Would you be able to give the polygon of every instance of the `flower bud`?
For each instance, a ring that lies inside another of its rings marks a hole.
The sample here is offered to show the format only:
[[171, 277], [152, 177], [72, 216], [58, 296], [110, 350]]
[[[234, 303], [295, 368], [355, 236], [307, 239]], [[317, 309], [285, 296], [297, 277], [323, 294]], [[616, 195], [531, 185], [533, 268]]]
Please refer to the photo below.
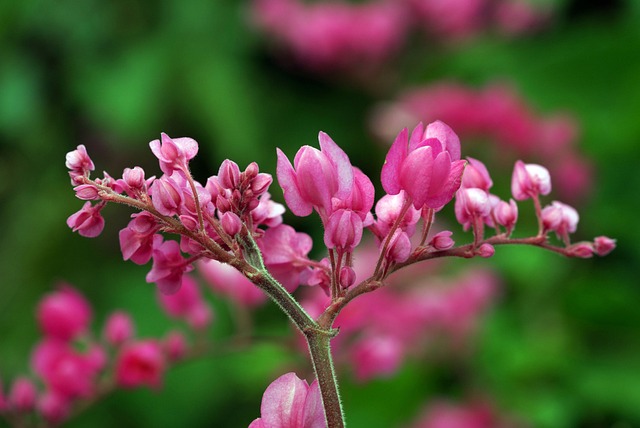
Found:
[[600, 236], [595, 238], [593, 246], [595, 253], [600, 256], [604, 256], [608, 254], [615, 249], [616, 245], [616, 240], [605, 236]]
[[394, 233], [389, 243], [388, 253], [386, 257], [391, 261], [402, 263], [408, 259], [411, 253], [411, 243], [408, 235], [404, 232], [398, 229]]
[[549, 172], [545, 167], [535, 164], [525, 164], [521, 161], [517, 161], [515, 165], [512, 177], [512, 182], [511, 186], [514, 199], [519, 200], [525, 200], [540, 194], [545, 195], [549, 194], [551, 190], [551, 181]]
[[509, 203], [503, 201], [499, 201], [497, 205], [493, 209], [494, 216], [498, 224], [506, 228], [508, 236], [512, 232], [514, 228], [518, 218], [518, 208], [514, 200], [510, 199]]
[[104, 335], [106, 341], [113, 346], [118, 347], [132, 338], [134, 329], [133, 326], [133, 322], [129, 314], [118, 310], [110, 315], [105, 324]]
[[168, 216], [176, 215], [182, 201], [182, 191], [176, 181], [172, 177], [164, 176], [159, 179], [155, 180], [150, 190], [153, 206], [157, 209], [160, 214]]
[[226, 159], [222, 163], [219, 169], [218, 176], [219, 181], [222, 186], [227, 189], [233, 189], [237, 187], [239, 183], [240, 179], [240, 170], [238, 165], [234, 162], [230, 160]]
[[453, 247], [455, 243], [451, 237], [452, 233], [451, 231], [443, 231], [438, 233], [433, 237], [429, 243], [434, 249], [439, 250], [445, 250], [449, 249]]
[[493, 245], [487, 243], [483, 243], [477, 250], [477, 254], [481, 257], [485, 258], [489, 258], [493, 256], [495, 252], [495, 249]]
[[98, 189], [95, 185], [91, 184], [84, 184], [73, 187], [77, 198], [83, 200], [94, 200], [99, 199]]
[[567, 255], [571, 257], [586, 258], [591, 258], [594, 253], [594, 248], [592, 244], [587, 242], [581, 242], [576, 244], [572, 245], [567, 248]]
[[138, 190], [142, 190], [146, 184], [145, 179], [145, 175], [144, 170], [140, 167], [135, 166], [133, 169], [125, 168], [123, 174], [123, 181], [132, 189]]
[[172, 331], [165, 337], [163, 343], [163, 347], [168, 358], [170, 362], [175, 362], [180, 360], [185, 357], [187, 347], [186, 340], [184, 336], [181, 332], [177, 331]]
[[462, 178], [462, 187], [469, 188], [478, 188], [488, 192], [493, 184], [487, 169], [485, 165], [480, 161], [470, 157], [467, 157], [469, 163], [466, 166]]
[[363, 227], [361, 218], [352, 210], [340, 209], [333, 213], [325, 226], [324, 241], [327, 248], [339, 248], [351, 251], [358, 245], [362, 237]]
[[37, 391], [32, 381], [24, 377], [19, 377], [15, 379], [9, 394], [9, 403], [13, 409], [19, 412], [27, 412], [33, 410], [36, 403]]
[[241, 231], [242, 227], [242, 222], [240, 218], [234, 213], [229, 210], [221, 215], [220, 222], [223, 229], [229, 236], [233, 237]]
[[340, 271], [339, 280], [340, 284], [343, 288], [347, 288], [354, 284], [356, 279], [356, 275], [354, 269], [349, 266], [343, 266]]

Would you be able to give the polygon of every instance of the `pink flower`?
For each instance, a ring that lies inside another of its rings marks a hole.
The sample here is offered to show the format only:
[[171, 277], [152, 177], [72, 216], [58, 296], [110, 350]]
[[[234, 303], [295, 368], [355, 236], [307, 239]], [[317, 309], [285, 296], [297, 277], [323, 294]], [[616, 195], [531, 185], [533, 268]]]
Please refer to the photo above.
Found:
[[147, 212], [142, 212], [131, 215], [132, 219], [127, 226], [119, 232], [119, 241], [122, 254], [124, 260], [130, 260], [137, 264], [146, 264], [152, 257], [154, 245], [157, 246], [162, 242], [162, 236], [154, 234], [159, 230], [159, 226], [155, 218]]
[[396, 338], [391, 335], [376, 335], [376, 336], [365, 338], [358, 341], [354, 346], [352, 350], [353, 354], [353, 361], [356, 376], [361, 382], [375, 377], [394, 374], [400, 365], [406, 352], [401, 342]]
[[[405, 197], [405, 192], [401, 191], [395, 195], [385, 195], [377, 201], [375, 211], [377, 219], [375, 223], [372, 227], [373, 232], [380, 241], [384, 240], [393, 225], [401, 213]], [[412, 206], [410, 206], [399, 225], [399, 228], [407, 233], [408, 236], [412, 236], [415, 231], [415, 226], [421, 217], [421, 212]]]
[[250, 424], [248, 428], [326, 428], [326, 422], [319, 388], [316, 380], [309, 386], [307, 382], [298, 378], [295, 373], [291, 372], [281, 376], [270, 384], [265, 391], [262, 399], [261, 410], [261, 416]]
[[211, 310], [202, 297], [197, 284], [191, 277], [184, 275], [182, 278], [182, 284], [178, 291], [174, 294], [169, 295], [159, 292], [157, 295], [161, 305], [168, 315], [175, 318], [181, 318], [190, 321], [191, 326], [201, 328], [209, 324], [212, 316]]
[[381, 179], [384, 190], [390, 195], [394, 195], [403, 190], [407, 193], [415, 208], [419, 209], [425, 206], [429, 208], [440, 209], [453, 198], [454, 194], [460, 186], [465, 163], [460, 157], [460, 141], [452, 129], [442, 122], [437, 121], [428, 125], [425, 130], [421, 123], [416, 127], [409, 138], [406, 128], [398, 135], [388, 153], [382, 170]]
[[187, 351], [187, 345], [186, 340], [184, 336], [181, 332], [177, 331], [171, 331], [166, 336], [163, 341], [163, 346], [166, 354], [169, 361], [174, 362], [181, 360], [185, 355]]
[[449, 249], [453, 247], [455, 243], [451, 237], [453, 232], [446, 230], [441, 232], [440, 232], [433, 236], [433, 237], [429, 243], [429, 245], [433, 246], [436, 250], [445, 250]]
[[515, 227], [518, 217], [518, 208], [514, 200], [510, 199], [509, 203], [501, 200], [493, 209], [494, 217], [497, 223], [507, 229], [507, 235], [510, 235]]
[[469, 163], [465, 168], [462, 179], [461, 187], [472, 188], [478, 188], [488, 192], [493, 184], [492, 180], [486, 167], [482, 162], [470, 157], [467, 157]]
[[543, 208], [541, 214], [544, 227], [546, 231], [554, 231], [558, 237], [568, 243], [569, 238], [569, 234], [576, 231], [579, 218], [578, 212], [573, 207], [557, 201], [553, 201], [552, 204]]
[[226, 295], [239, 304], [251, 307], [255, 307], [260, 305], [266, 301], [267, 297], [265, 293], [234, 268], [228, 264], [224, 264], [214, 260], [209, 259], [198, 261], [198, 269], [215, 293]]
[[541, 194], [546, 195], [550, 193], [551, 189], [551, 182], [550, 175], [547, 169], [540, 165], [534, 164], [525, 164], [519, 160], [515, 164], [512, 179], [511, 189], [514, 199], [519, 200], [525, 200]]
[[82, 209], [68, 217], [67, 224], [75, 233], [77, 231], [81, 236], [90, 238], [98, 236], [104, 228], [105, 221], [100, 212], [104, 205], [101, 202], [92, 207], [91, 202], [87, 202], [83, 205]]
[[305, 273], [309, 273], [309, 260], [307, 256], [311, 250], [313, 243], [310, 236], [301, 232], [296, 232], [293, 227], [286, 225], [281, 225], [267, 229], [264, 234], [257, 242], [263, 254], [264, 262], [267, 267], [272, 274], [289, 292], [293, 292], [302, 283], [301, 276]]
[[87, 331], [91, 318], [91, 308], [89, 304], [81, 294], [71, 287], [67, 285], [61, 285], [58, 290], [45, 296], [40, 302], [37, 309], [37, 317], [40, 328], [46, 336], [63, 341], [68, 341], [77, 337]]
[[46, 421], [54, 426], [57, 426], [67, 418], [70, 412], [71, 408], [70, 400], [66, 397], [53, 391], [48, 391], [43, 394], [38, 401], [37, 406], [39, 412], [46, 420]]
[[116, 347], [120, 346], [132, 338], [134, 334], [134, 329], [133, 322], [130, 315], [123, 311], [116, 311], [109, 316], [105, 324], [104, 333], [105, 340], [111, 345]]
[[165, 175], [159, 179], [155, 180], [151, 186], [150, 191], [153, 205], [160, 214], [168, 216], [173, 216], [179, 213], [179, 209], [183, 199], [182, 194], [182, 190], [179, 183], [174, 179], [175, 177]]
[[594, 239], [594, 243], [593, 245], [595, 253], [600, 256], [604, 256], [608, 254], [615, 249], [616, 245], [616, 240], [605, 236], [599, 236]]
[[88, 155], [88, 154], [84, 145], [79, 145], [76, 150], [66, 153], [66, 159], [65, 166], [70, 170], [69, 174], [72, 179], [72, 184], [77, 184], [75, 181], [76, 177], [87, 175], [96, 168], [95, 167], [93, 162]]
[[329, 220], [325, 226], [324, 241], [325, 245], [330, 249], [336, 248], [350, 252], [359, 244], [362, 237], [363, 229], [362, 219], [354, 211], [346, 209], [340, 209], [331, 214]]
[[32, 364], [35, 372], [40, 376], [51, 391], [68, 398], [87, 397], [93, 395], [95, 379], [98, 370], [91, 360], [90, 356], [77, 353], [69, 344], [50, 339], [46, 339], [35, 348], [32, 357]]
[[456, 218], [459, 223], [463, 225], [463, 230], [468, 230], [470, 226], [475, 226], [475, 219], [482, 219], [490, 214], [491, 206], [488, 193], [480, 188], [462, 188], [456, 193], [455, 212]]
[[35, 407], [37, 395], [37, 391], [32, 381], [24, 377], [19, 377], [14, 380], [8, 397], [11, 408], [19, 412], [26, 412], [30, 411]]
[[280, 185], [283, 189], [285, 200], [293, 213], [298, 216], [307, 216], [315, 208], [323, 219], [327, 219], [332, 211], [332, 198], [346, 199], [351, 194], [353, 186], [353, 168], [346, 153], [324, 132], [320, 132], [318, 137], [321, 151], [309, 146], [303, 146], [296, 154], [293, 167], [283, 152], [278, 148], [277, 178]]
[[184, 137], [172, 139], [166, 134], [162, 132], [160, 140], [154, 140], [148, 143], [154, 155], [159, 159], [161, 170], [166, 174], [170, 176], [176, 169], [183, 173], [188, 170], [187, 163], [198, 153], [198, 143], [193, 139]]
[[131, 388], [146, 385], [150, 387], [157, 388], [161, 386], [162, 379], [165, 369], [165, 361], [162, 349], [159, 343], [153, 340], [145, 340], [132, 343], [126, 346], [122, 349], [117, 357], [115, 370], [117, 383], [124, 388]]
[[189, 271], [193, 268], [189, 262], [183, 258], [180, 251], [179, 244], [175, 241], [169, 240], [154, 246], [153, 253], [153, 263], [151, 271], [146, 275], [146, 281], [150, 283], [155, 282], [161, 292], [167, 294], [175, 294], [181, 287], [183, 274]]

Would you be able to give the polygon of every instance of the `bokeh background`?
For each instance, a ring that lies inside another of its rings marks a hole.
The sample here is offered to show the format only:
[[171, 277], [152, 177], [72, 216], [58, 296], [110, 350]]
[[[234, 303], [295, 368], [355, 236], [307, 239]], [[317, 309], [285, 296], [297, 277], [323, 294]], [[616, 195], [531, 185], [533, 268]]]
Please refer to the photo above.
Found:
[[[204, 182], [226, 157], [242, 165], [257, 160], [262, 171], [274, 173], [276, 146], [291, 154], [302, 144], [315, 145], [318, 130], [326, 131], [376, 183], [386, 146], [372, 131], [371, 120], [375, 107], [395, 99], [407, 87], [432, 84], [447, 78], [478, 89], [495, 81], [506, 82], [540, 115], [563, 111], [573, 116], [580, 129], [576, 149], [594, 164], [588, 195], [574, 203], [582, 215], [576, 239], [588, 239], [602, 234], [617, 238], [619, 247], [609, 257], [575, 261], [527, 248], [499, 248], [494, 258], [480, 263], [497, 271], [502, 283], [502, 292], [479, 326], [472, 353], [462, 361], [413, 359], [390, 378], [359, 383], [347, 369], [342, 372], [342, 392], [351, 427], [405, 426], [435, 397], [459, 398], [470, 387], [487, 395], [499, 411], [535, 427], [640, 427], [640, 234], [638, 224], [640, 140], [640, 3], [632, 0], [549, 1], [554, 16], [542, 30], [512, 38], [485, 30], [465, 41], [448, 44], [416, 33], [380, 70], [360, 73], [310, 70], [295, 62], [270, 36], [250, 24], [251, 2], [226, 0], [157, 1], [46, 0], [0, 2], [0, 377], [5, 387], [16, 375], [29, 372], [29, 351], [39, 336], [33, 313], [39, 298], [64, 280], [79, 288], [94, 305], [96, 330], [114, 307], [132, 311], [140, 336], [160, 336], [172, 324], [157, 306], [154, 287], [143, 280], [148, 268], [122, 262], [116, 232], [129, 221], [127, 208], [107, 207], [105, 232], [97, 239], [84, 239], [68, 230], [64, 220], [82, 206], [72, 193], [64, 163], [65, 153], [85, 143], [98, 168], [117, 175], [125, 167], [140, 165], [151, 173], [159, 172], [147, 144], [163, 131], [173, 136], [191, 136], [200, 142], [200, 154], [192, 164], [195, 177]], [[263, 340], [239, 352], [220, 346], [211, 356], [183, 364], [168, 372], [163, 389], [119, 392], [98, 403], [74, 419], [68, 426], [221, 426], [245, 426], [258, 415], [262, 391], [276, 376], [292, 369], [303, 373], [309, 369], [303, 355], [291, 353], [276, 340]], [[292, 334], [286, 320], [271, 304], [253, 314], [258, 335], [285, 336]], [[222, 344], [234, 331], [234, 309], [223, 298], [209, 296], [217, 315], [210, 339]], [[319, 238], [322, 232], [315, 218], [299, 219], [287, 214], [284, 221]], [[491, 170], [499, 188], [507, 190], [511, 166]], [[490, 141], [473, 142], [473, 155], [494, 154]], [[282, 202], [281, 192], [273, 186], [274, 198]], [[464, 261], [450, 264], [454, 272]]]

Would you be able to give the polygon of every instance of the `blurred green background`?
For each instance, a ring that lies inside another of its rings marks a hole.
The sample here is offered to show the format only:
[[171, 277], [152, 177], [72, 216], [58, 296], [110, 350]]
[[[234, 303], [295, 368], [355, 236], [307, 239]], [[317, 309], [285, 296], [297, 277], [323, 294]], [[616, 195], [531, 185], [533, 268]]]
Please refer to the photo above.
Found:
[[[203, 182], [226, 157], [244, 165], [257, 160], [263, 172], [275, 172], [275, 146], [292, 155], [301, 144], [315, 145], [317, 132], [324, 129], [376, 183], [385, 152], [366, 127], [373, 104], [392, 98], [401, 87], [369, 88], [346, 79], [326, 78], [281, 63], [274, 57], [264, 36], [247, 26], [249, 2], [225, 0], [160, 1], [118, 0], [6, 1], [0, 2], [0, 374], [5, 390], [10, 379], [29, 370], [28, 354], [38, 335], [33, 314], [39, 298], [59, 281], [68, 281], [81, 290], [95, 306], [94, 326], [100, 326], [109, 310], [124, 308], [133, 312], [140, 336], [161, 335], [170, 323], [157, 307], [153, 286], [143, 280], [148, 268], [122, 262], [116, 232], [128, 222], [129, 211], [120, 207], [107, 207], [105, 232], [97, 239], [84, 239], [68, 230], [64, 220], [83, 205], [73, 196], [64, 164], [65, 153], [85, 143], [98, 169], [117, 175], [126, 167], [141, 165], [151, 174], [159, 172], [147, 144], [163, 131], [173, 136], [191, 136], [200, 142], [200, 154], [193, 163], [194, 176]], [[359, 385], [345, 372], [342, 388], [348, 421], [352, 427], [396, 426], [411, 421], [433, 394], [456, 397], [470, 385], [491, 397], [499, 409], [537, 427], [640, 427], [640, 261], [638, 216], [640, 191], [640, 1], [558, 1], [557, 22], [540, 34], [510, 40], [488, 35], [452, 49], [433, 49], [416, 39], [397, 65], [398, 83], [409, 86], [451, 77], [479, 87], [498, 78], [509, 81], [539, 113], [566, 110], [575, 115], [581, 127], [580, 151], [595, 162], [594, 188], [580, 209], [581, 217], [577, 240], [604, 234], [618, 239], [618, 249], [605, 259], [569, 260], [529, 248], [500, 248], [490, 262], [502, 275], [505, 289], [480, 330], [476, 354], [460, 367], [440, 362], [411, 362], [394, 378]], [[303, 358], [268, 340], [240, 353], [221, 349], [209, 358], [184, 364], [168, 373], [163, 390], [119, 392], [76, 418], [69, 426], [221, 426], [245, 426], [258, 415], [262, 391], [277, 375], [293, 369], [303, 374], [309, 367]], [[256, 313], [258, 333], [290, 335], [286, 319], [270, 304]], [[211, 338], [223, 341], [233, 330], [233, 310], [225, 301], [211, 298], [218, 314]], [[319, 225], [287, 215], [285, 221], [318, 237]], [[493, 172], [495, 182], [509, 180], [510, 171]], [[281, 192], [273, 186], [274, 198], [282, 202]]]

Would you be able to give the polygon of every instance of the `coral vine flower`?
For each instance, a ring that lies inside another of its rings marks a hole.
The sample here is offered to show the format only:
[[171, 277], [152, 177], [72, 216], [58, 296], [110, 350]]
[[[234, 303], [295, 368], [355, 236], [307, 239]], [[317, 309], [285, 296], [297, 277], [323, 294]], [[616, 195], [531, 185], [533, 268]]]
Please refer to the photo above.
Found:
[[73, 339], [87, 331], [91, 318], [92, 312], [89, 304], [79, 292], [67, 285], [62, 285], [59, 290], [45, 296], [41, 301], [37, 309], [37, 318], [41, 329], [46, 336], [65, 342]]
[[182, 278], [184, 273], [192, 270], [192, 265], [181, 256], [179, 245], [176, 241], [165, 241], [154, 247], [153, 252], [153, 265], [151, 270], [146, 277], [147, 282], [155, 282], [162, 293], [169, 294], [174, 294], [179, 290], [182, 283]]
[[105, 224], [104, 218], [101, 215], [100, 210], [104, 207], [103, 203], [99, 203], [94, 206], [89, 202], [86, 202], [80, 210], [68, 217], [67, 224], [74, 232], [77, 231], [81, 236], [91, 238], [96, 237], [101, 234]]
[[124, 347], [117, 358], [116, 367], [116, 377], [119, 385], [126, 388], [130, 388], [145, 385], [156, 388], [160, 387], [162, 380], [162, 376], [165, 370], [165, 361], [162, 348], [160, 344], [153, 340], [147, 340], [134, 343]]
[[306, 145], [299, 149], [294, 159], [293, 167], [289, 160], [281, 150], [277, 148], [277, 176], [279, 183], [283, 190], [285, 200], [293, 213], [298, 216], [308, 216], [315, 207], [322, 219], [326, 220], [332, 211], [332, 198], [344, 199], [349, 197], [352, 191], [354, 179], [353, 168], [346, 153], [324, 132], [320, 132], [318, 137], [321, 151]]
[[442, 122], [437, 121], [428, 125], [425, 130], [421, 122], [413, 131], [410, 138], [406, 128], [398, 135], [388, 153], [382, 170], [381, 179], [384, 190], [390, 195], [394, 195], [404, 190], [411, 200], [415, 208], [419, 209], [425, 206], [434, 209], [440, 209], [453, 198], [454, 194], [460, 187], [465, 161], [460, 159], [460, 142], [458, 137], [451, 128]]
[[103, 335], [107, 343], [111, 344], [113, 346], [119, 346], [131, 339], [134, 334], [134, 324], [129, 314], [122, 311], [116, 311], [110, 315], [105, 324]]
[[261, 406], [261, 417], [250, 423], [249, 428], [325, 428], [326, 424], [319, 387], [316, 380], [309, 386], [307, 382], [298, 378], [295, 373], [291, 372], [281, 376], [269, 385], [264, 393]]
[[186, 137], [173, 139], [163, 132], [160, 140], [154, 140], [149, 143], [152, 152], [160, 161], [160, 168], [165, 174], [170, 175], [176, 170], [184, 172], [187, 171], [187, 162], [196, 156], [198, 149], [198, 143], [193, 139]]
[[512, 177], [512, 193], [515, 200], [525, 200], [536, 196], [540, 194], [545, 195], [551, 193], [551, 181], [549, 171], [543, 166], [535, 164], [526, 164], [518, 159], [515, 165]]

